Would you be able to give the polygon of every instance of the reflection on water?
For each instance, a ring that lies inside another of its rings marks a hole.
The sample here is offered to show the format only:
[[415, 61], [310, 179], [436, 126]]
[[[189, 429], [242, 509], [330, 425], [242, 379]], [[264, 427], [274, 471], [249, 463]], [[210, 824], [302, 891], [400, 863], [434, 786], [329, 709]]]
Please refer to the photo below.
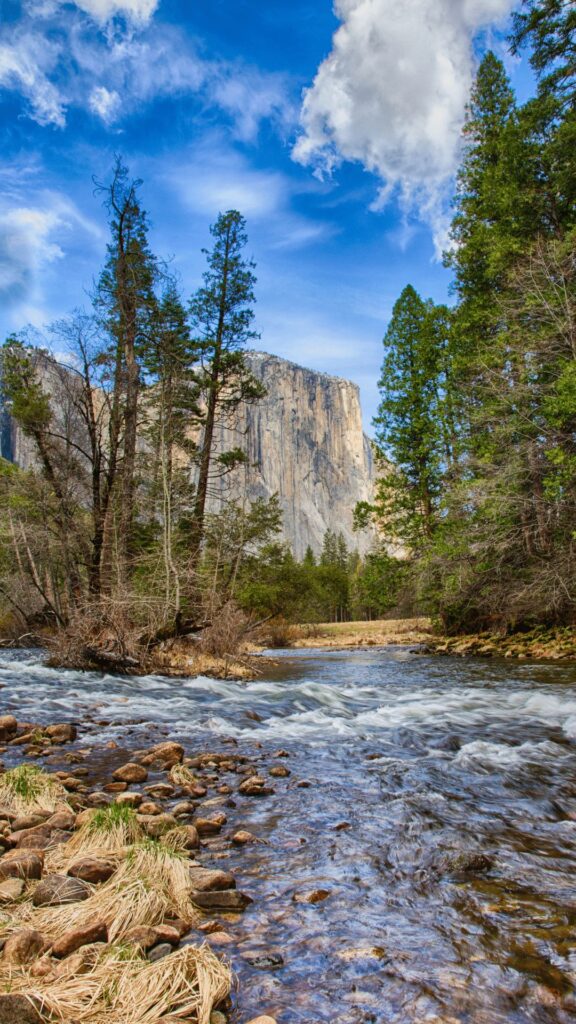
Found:
[[[280, 746], [290, 752], [291, 779], [276, 786], [277, 794], [262, 801], [238, 798], [228, 821], [256, 833], [268, 843], [234, 852], [226, 839], [213, 841], [210, 859], [226, 858], [255, 903], [230, 929], [238, 941], [230, 950], [240, 981], [239, 1020], [268, 1011], [287, 1024], [378, 1022], [382, 1024], [495, 1024], [499, 1022], [561, 1022], [575, 1020], [576, 914], [576, 672], [574, 667], [434, 659], [394, 649], [357, 652], [287, 652], [266, 678], [249, 684], [207, 680], [128, 679], [48, 670], [33, 651], [0, 656], [0, 705], [31, 721], [86, 720], [91, 744], [116, 738], [126, 747], [141, 745], [141, 734], [152, 722], [194, 751], [217, 749], [224, 739], [236, 739], [241, 750], [270, 763], [269, 755]], [[277, 970], [260, 970], [247, 962], [263, 954], [283, 957]], [[315, 905], [293, 901], [293, 895], [327, 889], [330, 896]], [[95, 729], [94, 719], [111, 722]]]

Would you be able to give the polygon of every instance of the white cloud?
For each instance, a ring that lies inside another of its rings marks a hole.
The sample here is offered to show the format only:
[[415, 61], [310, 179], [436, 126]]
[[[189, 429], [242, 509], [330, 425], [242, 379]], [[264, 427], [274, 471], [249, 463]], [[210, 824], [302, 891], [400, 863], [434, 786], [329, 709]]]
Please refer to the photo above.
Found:
[[318, 173], [329, 173], [343, 161], [356, 161], [378, 176], [382, 184], [377, 205], [384, 205], [393, 192], [398, 192], [406, 212], [415, 211], [432, 226], [438, 250], [445, 241], [447, 190], [459, 160], [461, 127], [474, 73], [472, 42], [478, 30], [509, 14], [515, 0], [385, 0], [336, 0], [335, 11], [343, 23], [334, 35], [332, 51], [319, 68], [311, 88], [305, 91], [301, 113], [302, 133], [293, 150], [295, 160], [315, 167]]
[[129, 18], [136, 22], [145, 23], [150, 20], [157, 8], [159, 0], [74, 0], [77, 7], [98, 21], [104, 22], [119, 14]]
[[121, 105], [120, 96], [116, 90], [111, 91], [102, 86], [97, 86], [92, 89], [89, 98], [89, 106], [93, 113], [100, 117], [105, 124], [112, 124], [117, 118], [120, 112]]
[[64, 106], [59, 91], [49, 78], [60, 57], [59, 48], [48, 40], [37, 33], [16, 31], [9, 42], [0, 42], [0, 88], [14, 89], [20, 92], [28, 102], [31, 115], [39, 124], [63, 127], [65, 122]]

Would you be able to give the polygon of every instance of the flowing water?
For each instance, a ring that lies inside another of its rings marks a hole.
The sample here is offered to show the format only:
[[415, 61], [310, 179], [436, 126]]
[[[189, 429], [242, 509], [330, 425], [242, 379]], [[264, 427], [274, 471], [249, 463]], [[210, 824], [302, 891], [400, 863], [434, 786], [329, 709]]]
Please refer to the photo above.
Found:
[[[247, 828], [267, 842], [235, 851], [226, 836], [210, 842], [210, 861], [234, 869], [240, 887], [255, 898], [245, 915], [225, 924], [235, 941], [226, 949], [239, 978], [235, 1020], [269, 1011], [284, 1024], [376, 1022], [380, 1024], [495, 1024], [499, 1022], [560, 1022], [576, 1020], [576, 723], [576, 668], [572, 666], [433, 658], [390, 647], [358, 652], [284, 652], [262, 680], [244, 684], [207, 680], [131, 679], [48, 670], [34, 651], [0, 656], [0, 706], [31, 722], [74, 720], [87, 723], [78, 745], [91, 746], [104, 767], [110, 738], [120, 743], [120, 764], [129, 750], [166, 736], [183, 741], [189, 752], [235, 749], [255, 757], [264, 766], [288, 764], [291, 778], [274, 780], [276, 794], [262, 799], [234, 797], [228, 815], [230, 829]], [[321, 889], [327, 897], [312, 905], [293, 898]], [[273, 760], [277, 748], [285, 748], [290, 759]]]

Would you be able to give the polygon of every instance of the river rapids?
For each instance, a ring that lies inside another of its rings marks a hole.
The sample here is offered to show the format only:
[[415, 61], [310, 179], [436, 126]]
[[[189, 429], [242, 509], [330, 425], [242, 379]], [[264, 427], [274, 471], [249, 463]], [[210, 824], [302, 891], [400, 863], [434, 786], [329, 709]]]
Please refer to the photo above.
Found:
[[[260, 799], [235, 797], [228, 815], [231, 828], [247, 828], [265, 841], [236, 851], [225, 837], [210, 841], [211, 864], [230, 868], [255, 902], [228, 928], [235, 941], [225, 950], [239, 979], [233, 1021], [268, 1012], [282, 1024], [496, 1024], [502, 1022], [553, 1024], [576, 1020], [576, 701], [576, 667], [500, 661], [439, 659], [392, 647], [358, 652], [283, 651], [263, 678], [249, 684], [198, 679], [127, 678], [49, 670], [36, 650], [0, 654], [0, 710], [32, 722], [76, 721], [84, 726], [77, 746], [92, 749], [96, 771], [109, 772], [107, 741], [116, 741], [114, 768], [132, 750], [168, 736], [185, 744], [188, 753], [236, 749], [258, 760], [284, 748], [291, 776], [274, 781], [276, 794]], [[299, 900], [316, 889], [325, 897], [314, 904]]]

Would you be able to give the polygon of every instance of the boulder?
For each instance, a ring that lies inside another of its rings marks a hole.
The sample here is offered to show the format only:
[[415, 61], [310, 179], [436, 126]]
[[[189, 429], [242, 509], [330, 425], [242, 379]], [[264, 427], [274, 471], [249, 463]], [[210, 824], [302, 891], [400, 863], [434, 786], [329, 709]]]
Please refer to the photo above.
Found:
[[103, 883], [109, 879], [116, 870], [116, 866], [115, 862], [107, 859], [94, 857], [85, 857], [71, 865], [68, 869], [67, 874], [73, 878], [79, 879], [84, 882], [95, 884]]
[[38, 851], [34, 850], [20, 850], [11, 852], [17, 854], [17, 856], [4, 855], [0, 861], [0, 880], [11, 878], [41, 879], [43, 863], [43, 855]]
[[254, 901], [250, 897], [234, 889], [230, 889], [223, 891], [206, 891], [208, 892], [196, 891], [191, 893], [190, 897], [193, 903], [201, 909], [209, 911], [216, 911], [241, 912]]
[[0, 1024], [45, 1024], [46, 1020], [37, 1008], [32, 998], [21, 994], [0, 994]]
[[66, 875], [52, 874], [46, 876], [36, 887], [33, 894], [32, 901], [35, 906], [57, 906], [81, 901], [87, 899], [91, 894], [90, 888], [83, 881]]
[[47, 944], [42, 933], [32, 929], [20, 929], [9, 936], [4, 946], [3, 955], [3, 963], [8, 963], [17, 966], [25, 964], [37, 959], [47, 949]]
[[50, 739], [53, 744], [62, 744], [74, 741], [77, 736], [77, 730], [75, 726], [71, 724], [61, 724], [50, 725], [43, 730]]
[[190, 867], [189, 871], [189, 875], [192, 887], [196, 892], [221, 891], [231, 889], [235, 889], [236, 883], [233, 875], [228, 872], [216, 869], [211, 869], [200, 867]]
[[53, 956], [61, 960], [83, 946], [99, 942], [108, 942], [108, 930], [105, 921], [96, 921], [91, 926], [81, 929], [73, 929], [67, 932], [59, 939], [54, 944], [51, 951]]
[[131, 784], [140, 783], [146, 780], [148, 776], [145, 766], [130, 762], [117, 769], [113, 773], [113, 779]]

